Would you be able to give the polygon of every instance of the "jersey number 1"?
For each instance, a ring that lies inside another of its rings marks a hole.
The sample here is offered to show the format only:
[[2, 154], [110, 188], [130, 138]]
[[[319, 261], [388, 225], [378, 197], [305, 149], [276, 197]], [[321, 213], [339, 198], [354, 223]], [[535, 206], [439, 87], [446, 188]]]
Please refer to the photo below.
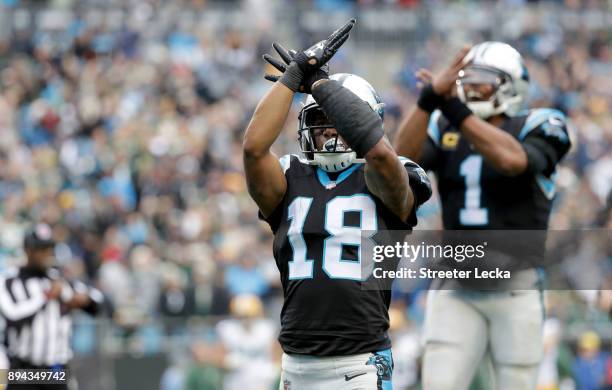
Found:
[[479, 155], [471, 155], [463, 161], [460, 166], [460, 175], [464, 176], [466, 189], [465, 196], [465, 207], [460, 210], [459, 220], [462, 225], [469, 226], [488, 225], [488, 210], [481, 207], [481, 187], [480, 182], [481, 178], [483, 158]]
[[[331, 235], [323, 242], [322, 259], [322, 269], [330, 278], [335, 279], [362, 280], [361, 268], [362, 236], [362, 231], [367, 232], [368, 239], [375, 234], [377, 229], [376, 206], [372, 198], [364, 193], [351, 196], [339, 196], [334, 198], [327, 203], [325, 211], [325, 230]], [[298, 197], [292, 201], [288, 208], [288, 219], [290, 223], [287, 236], [293, 250], [293, 259], [288, 263], [290, 280], [313, 278], [314, 260], [307, 258], [307, 246], [303, 234], [303, 230], [313, 199], [309, 197]], [[360, 213], [360, 226], [345, 226], [344, 221], [344, 214], [349, 211], [354, 211]], [[342, 258], [344, 246], [357, 247], [358, 260], [346, 260]]]

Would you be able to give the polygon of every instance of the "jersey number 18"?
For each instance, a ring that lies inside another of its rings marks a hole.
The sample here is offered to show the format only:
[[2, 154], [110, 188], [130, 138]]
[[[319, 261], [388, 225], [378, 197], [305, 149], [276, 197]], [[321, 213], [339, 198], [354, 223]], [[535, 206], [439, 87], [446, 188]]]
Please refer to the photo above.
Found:
[[[330, 278], [335, 279], [362, 280], [361, 266], [362, 240], [362, 230], [367, 242], [371, 242], [370, 238], [377, 232], [376, 204], [372, 198], [365, 194], [357, 194], [352, 196], [337, 196], [326, 204], [324, 229], [331, 235], [324, 240], [322, 254], [322, 269]], [[293, 257], [289, 264], [289, 280], [296, 280], [313, 278], [314, 260], [307, 258], [307, 246], [303, 234], [304, 225], [314, 198], [308, 197], [298, 197], [292, 201], [288, 208], [288, 219], [290, 223], [287, 236], [293, 250]], [[346, 226], [344, 222], [344, 213], [354, 211], [360, 213], [360, 226]], [[358, 260], [347, 260], [342, 258], [344, 246], [357, 247]]]

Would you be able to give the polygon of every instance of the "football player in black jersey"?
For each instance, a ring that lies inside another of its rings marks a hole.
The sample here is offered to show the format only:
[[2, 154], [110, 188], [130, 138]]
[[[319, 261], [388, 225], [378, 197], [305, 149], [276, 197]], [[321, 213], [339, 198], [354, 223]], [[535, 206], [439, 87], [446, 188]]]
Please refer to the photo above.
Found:
[[[257, 106], [244, 136], [244, 164], [249, 192], [259, 207], [261, 218], [268, 222], [274, 234], [273, 254], [280, 272], [284, 294], [279, 340], [283, 349], [281, 389], [301, 390], [326, 389], [385, 389], [391, 386], [392, 359], [388, 334], [390, 291], [369, 291], [361, 288], [364, 276], [361, 271], [362, 234], [369, 235], [381, 230], [401, 229], [410, 230], [416, 223], [415, 209], [432, 195], [425, 171], [407, 159], [400, 159], [385, 136], [382, 129], [383, 104], [370, 84], [358, 76], [347, 74], [328, 75], [326, 63], [347, 38], [355, 21], [351, 21], [324, 40], [304, 51], [290, 51], [275, 43], [274, 47], [284, 62], [264, 54], [264, 59], [282, 72], [281, 77], [265, 76], [271, 80], [278, 80]], [[305, 156], [285, 155], [279, 159], [269, 150], [282, 129], [296, 92], [309, 94], [299, 116], [299, 144]]]
[[[499, 42], [485, 42], [471, 48], [464, 48], [445, 71], [435, 77], [427, 70], [417, 71], [417, 77], [425, 84], [417, 104], [402, 123], [395, 140], [396, 151], [419, 162], [424, 169], [433, 171], [437, 175], [444, 228], [456, 230], [479, 229], [546, 229], [553, 197], [556, 166], [571, 146], [565, 117], [561, 112], [550, 109], [522, 110], [529, 82], [528, 73], [519, 52], [509, 45]], [[467, 388], [486, 351], [490, 353], [494, 366], [497, 389], [530, 390], [535, 388], [538, 365], [542, 355], [541, 329], [543, 320], [542, 296], [535, 285], [530, 290], [489, 292], [443, 289], [429, 292], [425, 326], [425, 353], [423, 365], [424, 390], [458, 390]], [[521, 278], [537, 280], [535, 268], [519, 272]]]

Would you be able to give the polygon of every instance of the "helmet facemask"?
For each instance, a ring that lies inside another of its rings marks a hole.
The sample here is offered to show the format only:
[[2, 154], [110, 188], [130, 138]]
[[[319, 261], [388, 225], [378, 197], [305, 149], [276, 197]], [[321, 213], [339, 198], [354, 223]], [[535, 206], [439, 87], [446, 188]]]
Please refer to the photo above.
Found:
[[[511, 76], [500, 70], [491, 67], [479, 66], [469, 66], [459, 72], [459, 77], [457, 80], [457, 91], [459, 99], [465, 103], [471, 111], [482, 119], [486, 119], [492, 116], [504, 113], [511, 115], [515, 114], [516, 108], [521, 106], [523, 98], [516, 90], [513, 84]], [[480, 92], [482, 85], [487, 85], [492, 87], [491, 92], [484, 95]]]
[[303, 108], [299, 116], [299, 131], [298, 129], [300, 147], [306, 158], [323, 169], [328, 172], [336, 172], [344, 170], [353, 164], [357, 158], [356, 152], [352, 151], [337, 135], [324, 142], [319, 150], [316, 146], [316, 138], [318, 134], [326, 129], [335, 127], [329, 120], [320, 107], [315, 103], [311, 103]]

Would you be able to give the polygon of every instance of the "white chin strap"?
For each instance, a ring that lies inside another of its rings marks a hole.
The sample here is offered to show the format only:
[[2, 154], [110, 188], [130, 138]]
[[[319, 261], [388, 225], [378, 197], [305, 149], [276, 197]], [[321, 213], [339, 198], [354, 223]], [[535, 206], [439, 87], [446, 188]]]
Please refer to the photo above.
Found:
[[496, 108], [493, 101], [481, 101], [469, 102], [465, 104], [474, 112], [474, 114], [483, 119], [486, 119], [492, 116], [504, 113], [507, 115], [512, 116], [516, 115], [520, 110], [522, 102], [522, 99], [519, 95], [511, 98], [505, 98]]
[[474, 114], [482, 119], [486, 119], [494, 115], [503, 113], [506, 109], [506, 105], [502, 104], [496, 107], [492, 101], [474, 101], [472, 102], [467, 102], [466, 105]]
[[[322, 169], [327, 172], [336, 172], [344, 170], [353, 164], [357, 159], [356, 152], [352, 151], [345, 147], [342, 141], [338, 140], [335, 150], [339, 153], [320, 153], [314, 152], [313, 162]], [[333, 150], [333, 147], [336, 143], [336, 139], [329, 139], [323, 146], [323, 150]], [[347, 150], [346, 153], [342, 151]]]
[[327, 153], [318, 153], [314, 152], [314, 161], [316, 165], [327, 172], [337, 172], [345, 169], [351, 166], [356, 159], [356, 152], [333, 153], [335, 154]]
[[494, 115], [505, 112], [506, 105], [502, 104], [496, 108], [494, 102], [496, 98], [496, 95], [494, 95], [487, 101], [469, 101], [463, 88], [463, 85], [457, 83], [457, 94], [460, 100], [466, 104], [467, 106], [474, 114], [482, 119], [486, 119]]
[[[474, 114], [482, 119], [486, 119], [492, 116], [504, 113], [511, 115], [515, 115], [519, 108], [522, 102], [521, 96], [516, 96], [508, 98], [503, 95], [501, 91], [497, 91], [488, 101], [468, 101], [464, 91], [461, 85], [457, 85], [457, 92], [459, 99], [467, 105], [467, 106]], [[499, 105], [495, 105], [496, 99], [499, 103]]]

